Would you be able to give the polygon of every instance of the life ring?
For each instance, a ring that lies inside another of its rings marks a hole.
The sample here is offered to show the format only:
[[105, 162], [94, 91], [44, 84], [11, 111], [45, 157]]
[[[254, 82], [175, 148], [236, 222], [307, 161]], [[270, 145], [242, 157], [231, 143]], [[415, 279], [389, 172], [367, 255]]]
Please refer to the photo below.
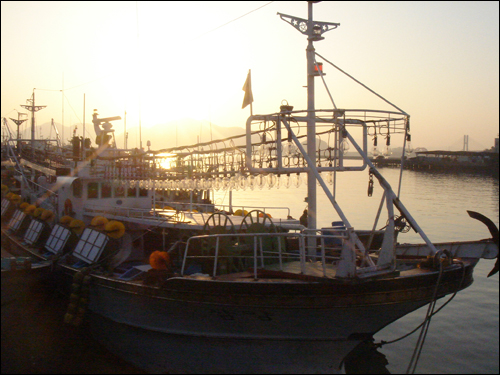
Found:
[[65, 215], [71, 215], [73, 211], [73, 208], [71, 200], [68, 198], [67, 198], [64, 203], [64, 211]]

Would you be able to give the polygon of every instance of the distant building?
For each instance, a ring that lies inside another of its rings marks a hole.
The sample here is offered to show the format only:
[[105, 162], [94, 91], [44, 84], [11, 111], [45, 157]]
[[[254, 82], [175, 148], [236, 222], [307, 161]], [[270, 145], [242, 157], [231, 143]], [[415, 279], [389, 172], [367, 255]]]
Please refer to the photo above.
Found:
[[[466, 172], [495, 173], [498, 169], [498, 155], [491, 151], [476, 152], [472, 151], [447, 151], [438, 150], [434, 151], [429, 151], [417, 152], [415, 157], [409, 158], [406, 167], [410, 169], [419, 170], [437, 170], [453, 172]], [[496, 140], [496, 151], [498, 154], [498, 137]]]

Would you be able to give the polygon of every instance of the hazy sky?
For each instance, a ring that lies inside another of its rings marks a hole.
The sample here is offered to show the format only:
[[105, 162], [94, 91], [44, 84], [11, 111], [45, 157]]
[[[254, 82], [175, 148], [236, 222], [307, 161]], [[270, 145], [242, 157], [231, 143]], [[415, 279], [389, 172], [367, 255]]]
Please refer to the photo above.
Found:
[[[35, 89], [36, 104], [49, 106], [37, 114], [38, 125], [51, 120], [62, 123], [62, 90], [64, 86], [64, 122], [67, 126], [83, 122], [83, 93], [86, 97], [86, 123], [91, 124], [92, 109], [97, 108], [102, 117], [122, 115], [127, 110], [127, 129], [137, 126], [140, 117], [143, 128], [185, 117], [208, 120], [220, 126], [244, 126], [250, 108], [241, 109], [243, 94], [242, 88], [248, 69], [252, 69], [253, 109], [255, 114], [276, 113], [283, 98], [297, 109], [306, 107], [306, 37], [279, 18], [277, 12], [307, 18], [307, 2], [203, 2], [9, 2], [1, 1], [1, 116], [15, 117]], [[499, 2], [436, 2], [322, 2], [314, 5], [314, 20], [340, 23], [340, 27], [325, 34], [325, 40], [315, 43], [316, 51], [410, 114], [414, 146], [432, 149], [461, 149], [463, 136], [469, 135], [471, 149], [490, 148], [499, 130]], [[358, 85], [325, 64], [326, 79], [337, 106], [341, 108], [390, 109], [381, 100], [363, 91]], [[317, 108], [332, 108], [321, 82], [317, 79]], [[86, 136], [95, 137], [91, 126], [87, 126]], [[130, 134], [129, 146], [136, 146], [134, 134]], [[239, 19], [235, 19], [262, 6], [263, 7]], [[115, 128], [121, 128], [121, 122], [115, 122]]]

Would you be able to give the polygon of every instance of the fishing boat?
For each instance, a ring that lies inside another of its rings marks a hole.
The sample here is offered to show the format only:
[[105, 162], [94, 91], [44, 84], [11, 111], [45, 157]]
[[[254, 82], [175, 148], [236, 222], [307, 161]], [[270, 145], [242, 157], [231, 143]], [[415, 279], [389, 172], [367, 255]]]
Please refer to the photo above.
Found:
[[[123, 358], [148, 372], [219, 373], [333, 373], [342, 371], [342, 361], [355, 347], [369, 340], [376, 332], [416, 309], [471, 286], [473, 270], [479, 260], [498, 258], [498, 230], [488, 218], [470, 210], [470, 216], [487, 224], [493, 238], [463, 242], [433, 243], [403, 204], [399, 195], [371, 162], [367, 152], [369, 134], [384, 134], [410, 140], [410, 116], [402, 110], [338, 109], [316, 109], [314, 102], [315, 77], [324, 78], [321, 65], [313, 44], [325, 38], [321, 35], [340, 26], [336, 23], [312, 21], [313, 2], [308, 2], [308, 20], [279, 13], [279, 17], [307, 37], [308, 109], [298, 110], [284, 102], [275, 114], [249, 116], [243, 135], [155, 151], [117, 149], [112, 122], [120, 117], [100, 118], [96, 110], [92, 115], [97, 145], [75, 139], [71, 158], [59, 157], [57, 166], [47, 165], [58, 150], [44, 145], [45, 155], [33, 152], [36, 143], [28, 141], [23, 152], [15, 151], [16, 142], [12, 138], [7, 144], [21, 194], [2, 188], [2, 245], [15, 255], [28, 255], [52, 262], [60, 285], [69, 295], [68, 311], [63, 320], [72, 325], [87, 318], [97, 339]], [[213, 191], [296, 185], [307, 176], [308, 209], [298, 221], [287, 208], [251, 207], [231, 203], [223, 207], [214, 204]], [[383, 190], [372, 228], [354, 229], [335, 197], [337, 175], [363, 170], [369, 170], [368, 195], [373, 194], [375, 180]], [[340, 217], [329, 227], [317, 228], [317, 184], [332, 203], [332, 217]], [[346, 141], [359, 153], [361, 164], [353, 166], [343, 158]], [[404, 243], [402, 238], [410, 229], [421, 235], [422, 243]], [[498, 262], [490, 274], [498, 271]]]

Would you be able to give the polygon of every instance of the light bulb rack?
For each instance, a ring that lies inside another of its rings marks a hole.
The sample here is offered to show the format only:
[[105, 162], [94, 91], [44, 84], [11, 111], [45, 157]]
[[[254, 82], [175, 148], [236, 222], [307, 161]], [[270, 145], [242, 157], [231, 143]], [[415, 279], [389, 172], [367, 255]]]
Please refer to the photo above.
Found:
[[[246, 134], [181, 147], [177, 147], [139, 154], [123, 154], [111, 160], [107, 156], [107, 164], [103, 167], [98, 166], [94, 168], [95, 175], [101, 175], [115, 184], [153, 188], [198, 190], [213, 189], [234, 189], [301, 186], [303, 179], [300, 175], [309, 171], [304, 148], [300, 140], [306, 137], [307, 111], [289, 111], [270, 115], [253, 115], [247, 120]], [[346, 157], [345, 152], [349, 144], [347, 135], [357, 134], [360, 146], [355, 148], [368, 155], [368, 139], [377, 135], [386, 139], [397, 134], [408, 134], [409, 116], [400, 112], [394, 112], [371, 110], [316, 110], [316, 129], [317, 145], [315, 167], [319, 173], [349, 171], [366, 169], [367, 161], [360, 156], [361, 164], [353, 166], [344, 164]]]

